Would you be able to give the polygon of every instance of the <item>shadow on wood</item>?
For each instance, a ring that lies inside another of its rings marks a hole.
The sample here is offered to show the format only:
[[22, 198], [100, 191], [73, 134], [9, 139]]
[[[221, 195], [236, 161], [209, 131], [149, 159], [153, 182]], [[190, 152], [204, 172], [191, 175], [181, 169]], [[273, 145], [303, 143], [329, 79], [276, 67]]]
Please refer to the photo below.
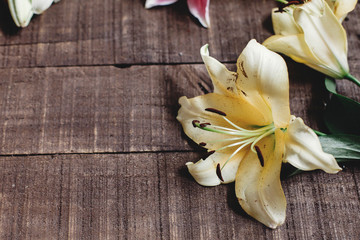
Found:
[[8, 5], [5, 1], [0, 1], [0, 28], [4, 35], [13, 36], [18, 34], [18, 33], [21, 29], [16, 26], [11, 16]]

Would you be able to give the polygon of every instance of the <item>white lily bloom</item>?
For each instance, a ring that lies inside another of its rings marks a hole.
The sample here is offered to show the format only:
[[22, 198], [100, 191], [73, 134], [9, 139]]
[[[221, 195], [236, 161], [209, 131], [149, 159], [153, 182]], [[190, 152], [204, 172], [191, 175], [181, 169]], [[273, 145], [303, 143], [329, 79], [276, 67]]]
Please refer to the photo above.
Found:
[[[345, 30], [325, 0], [311, 0], [299, 5], [292, 5], [284, 9], [284, 11], [279, 11], [273, 8], [272, 18], [274, 29], [276, 35], [272, 36], [262, 44], [271, 50], [282, 53], [290, 57], [297, 62], [303, 63], [312, 68], [334, 78], [342, 79], [349, 77], [349, 68], [347, 58], [347, 38]], [[339, 18], [343, 18], [345, 9], [350, 10], [352, 7], [345, 7], [337, 1], [339, 4], [334, 3], [334, 8], [338, 9], [339, 14]]]
[[29, 23], [34, 13], [35, 14], [40, 14], [50, 7], [53, 2], [58, 2], [61, 0], [8, 0], [8, 4], [9, 6], [10, 12], [15, 23], [18, 27], [24, 27], [28, 26]]
[[280, 173], [282, 162], [288, 162], [303, 170], [321, 169], [329, 173], [335, 173], [341, 170], [333, 156], [323, 152], [319, 140], [314, 132], [305, 125], [302, 120], [291, 116], [289, 106], [289, 87], [287, 67], [281, 56], [269, 50], [252, 39], [238, 58], [237, 64], [238, 72], [230, 72], [225, 66], [210, 56], [206, 45], [201, 48], [201, 55], [205, 64], [214, 86], [214, 92], [189, 99], [183, 96], [178, 100], [181, 105], [177, 118], [181, 123], [186, 134], [193, 140], [213, 153], [208, 157], [195, 163], [190, 162], [186, 164], [191, 174], [198, 183], [205, 186], [212, 186], [235, 181], [236, 195], [242, 208], [250, 215], [268, 227], [275, 228], [285, 222], [286, 200], [280, 182]]

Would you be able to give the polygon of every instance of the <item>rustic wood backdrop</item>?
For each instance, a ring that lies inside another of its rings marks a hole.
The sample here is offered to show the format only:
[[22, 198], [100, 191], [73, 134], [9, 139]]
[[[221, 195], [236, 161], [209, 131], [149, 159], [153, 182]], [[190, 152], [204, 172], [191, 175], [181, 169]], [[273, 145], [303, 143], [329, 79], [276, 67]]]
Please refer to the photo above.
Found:
[[[98, 0], [76, 1], [63, 0], [55, 4], [42, 15], [34, 17], [27, 29], [19, 29], [13, 24], [5, 1], [0, 1], [0, 239], [360, 239], [360, 168], [358, 164], [348, 165], [338, 174], [332, 175], [317, 171], [305, 173], [283, 180], [283, 187], [288, 201], [286, 223], [275, 230], [270, 230], [248, 216], [238, 205], [232, 184], [209, 188], [199, 186], [188, 173], [184, 165], [187, 161], [196, 161], [205, 153], [183, 134], [180, 124], [175, 120], [179, 106], [177, 101], [180, 96], [192, 97], [212, 90], [211, 83], [200, 57], [199, 48], [209, 42], [211, 55], [224, 62], [233, 70], [237, 57], [250, 39], [254, 38], [261, 42], [272, 34], [270, 11], [277, 4], [270, 0], [212, 0], [210, 5], [211, 29], [203, 29], [190, 14], [184, 0], [170, 6], [144, 10], [144, 0]], [[320, 74], [285, 57], [289, 68], [292, 113], [302, 118], [311, 128], [326, 131], [321, 115], [328, 97]], [[344, 23], [348, 35], [350, 68], [353, 75], [360, 78], [360, 9], [359, 4]], [[338, 82], [339, 91], [359, 101], [360, 90], [344, 80]]]

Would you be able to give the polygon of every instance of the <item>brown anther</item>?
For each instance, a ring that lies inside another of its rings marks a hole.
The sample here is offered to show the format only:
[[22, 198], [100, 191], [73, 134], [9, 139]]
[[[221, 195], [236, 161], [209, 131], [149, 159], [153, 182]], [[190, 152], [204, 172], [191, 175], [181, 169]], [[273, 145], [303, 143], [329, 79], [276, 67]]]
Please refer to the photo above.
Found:
[[204, 142], [200, 142], [199, 145], [200, 146], [204, 147], [205, 145], [206, 147], [206, 143]]
[[200, 128], [204, 128], [209, 125], [212, 125], [209, 123], [202, 123], [201, 125], [200, 123]]
[[222, 116], [226, 116], [227, 115], [223, 112], [219, 110], [212, 108], [207, 108], [204, 110], [218, 114]]
[[285, 8], [292, 5], [298, 5], [303, 4], [307, 1], [305, 0], [292, 0], [294, 1], [289, 1], [288, 3], [281, 6], [279, 8], [276, 12], [285, 12], [284, 8]]
[[195, 129], [197, 126], [198, 123], [199, 125], [200, 121], [198, 120], [194, 120], [193, 119], [192, 124]]
[[216, 169], [216, 173], [219, 179], [223, 182], [224, 182], [221, 172], [220, 164], [218, 162]]
[[264, 167], [264, 159], [260, 149], [258, 146], [255, 146], [255, 149], [257, 153], [258, 158], [262, 167]]

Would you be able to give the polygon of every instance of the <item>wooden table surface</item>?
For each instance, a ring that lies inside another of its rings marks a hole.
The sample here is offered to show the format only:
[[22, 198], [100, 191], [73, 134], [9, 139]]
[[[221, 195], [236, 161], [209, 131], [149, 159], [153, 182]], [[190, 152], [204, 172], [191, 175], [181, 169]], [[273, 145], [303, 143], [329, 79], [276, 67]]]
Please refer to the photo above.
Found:
[[[272, 34], [270, 10], [277, 3], [269, 0], [212, 0], [210, 5], [211, 29], [203, 29], [187, 11], [186, 0], [173, 5], [149, 10], [144, 9], [144, 0], [98, 0], [76, 1], [63, 0], [55, 4], [42, 15], [34, 17], [27, 29], [17, 29], [13, 23], [4, 0], [0, 4], [0, 239], [360, 239], [360, 164], [346, 165], [341, 173], [332, 175], [317, 171], [300, 174], [282, 181], [287, 201], [287, 218], [285, 224], [275, 230], [271, 230], [248, 216], [237, 203], [233, 184], [207, 188], [198, 185], [187, 172], [185, 162], [199, 160], [206, 153], [186, 137], [176, 119], [179, 96], [193, 97], [212, 90], [211, 81], [201, 60], [199, 49], [205, 42], [210, 44], [210, 54], [234, 70], [237, 57], [250, 39], [254, 38], [261, 42]], [[323, 85], [323, 75], [285, 57], [289, 68], [291, 105], [292, 114], [302, 117], [307, 124], [315, 129], [326, 131], [322, 118], [325, 103], [329, 97]], [[360, 78], [360, 8], [359, 4], [344, 23], [348, 35], [349, 63], [353, 75]], [[359, 101], [360, 90], [344, 79], [337, 82], [339, 91]]]

